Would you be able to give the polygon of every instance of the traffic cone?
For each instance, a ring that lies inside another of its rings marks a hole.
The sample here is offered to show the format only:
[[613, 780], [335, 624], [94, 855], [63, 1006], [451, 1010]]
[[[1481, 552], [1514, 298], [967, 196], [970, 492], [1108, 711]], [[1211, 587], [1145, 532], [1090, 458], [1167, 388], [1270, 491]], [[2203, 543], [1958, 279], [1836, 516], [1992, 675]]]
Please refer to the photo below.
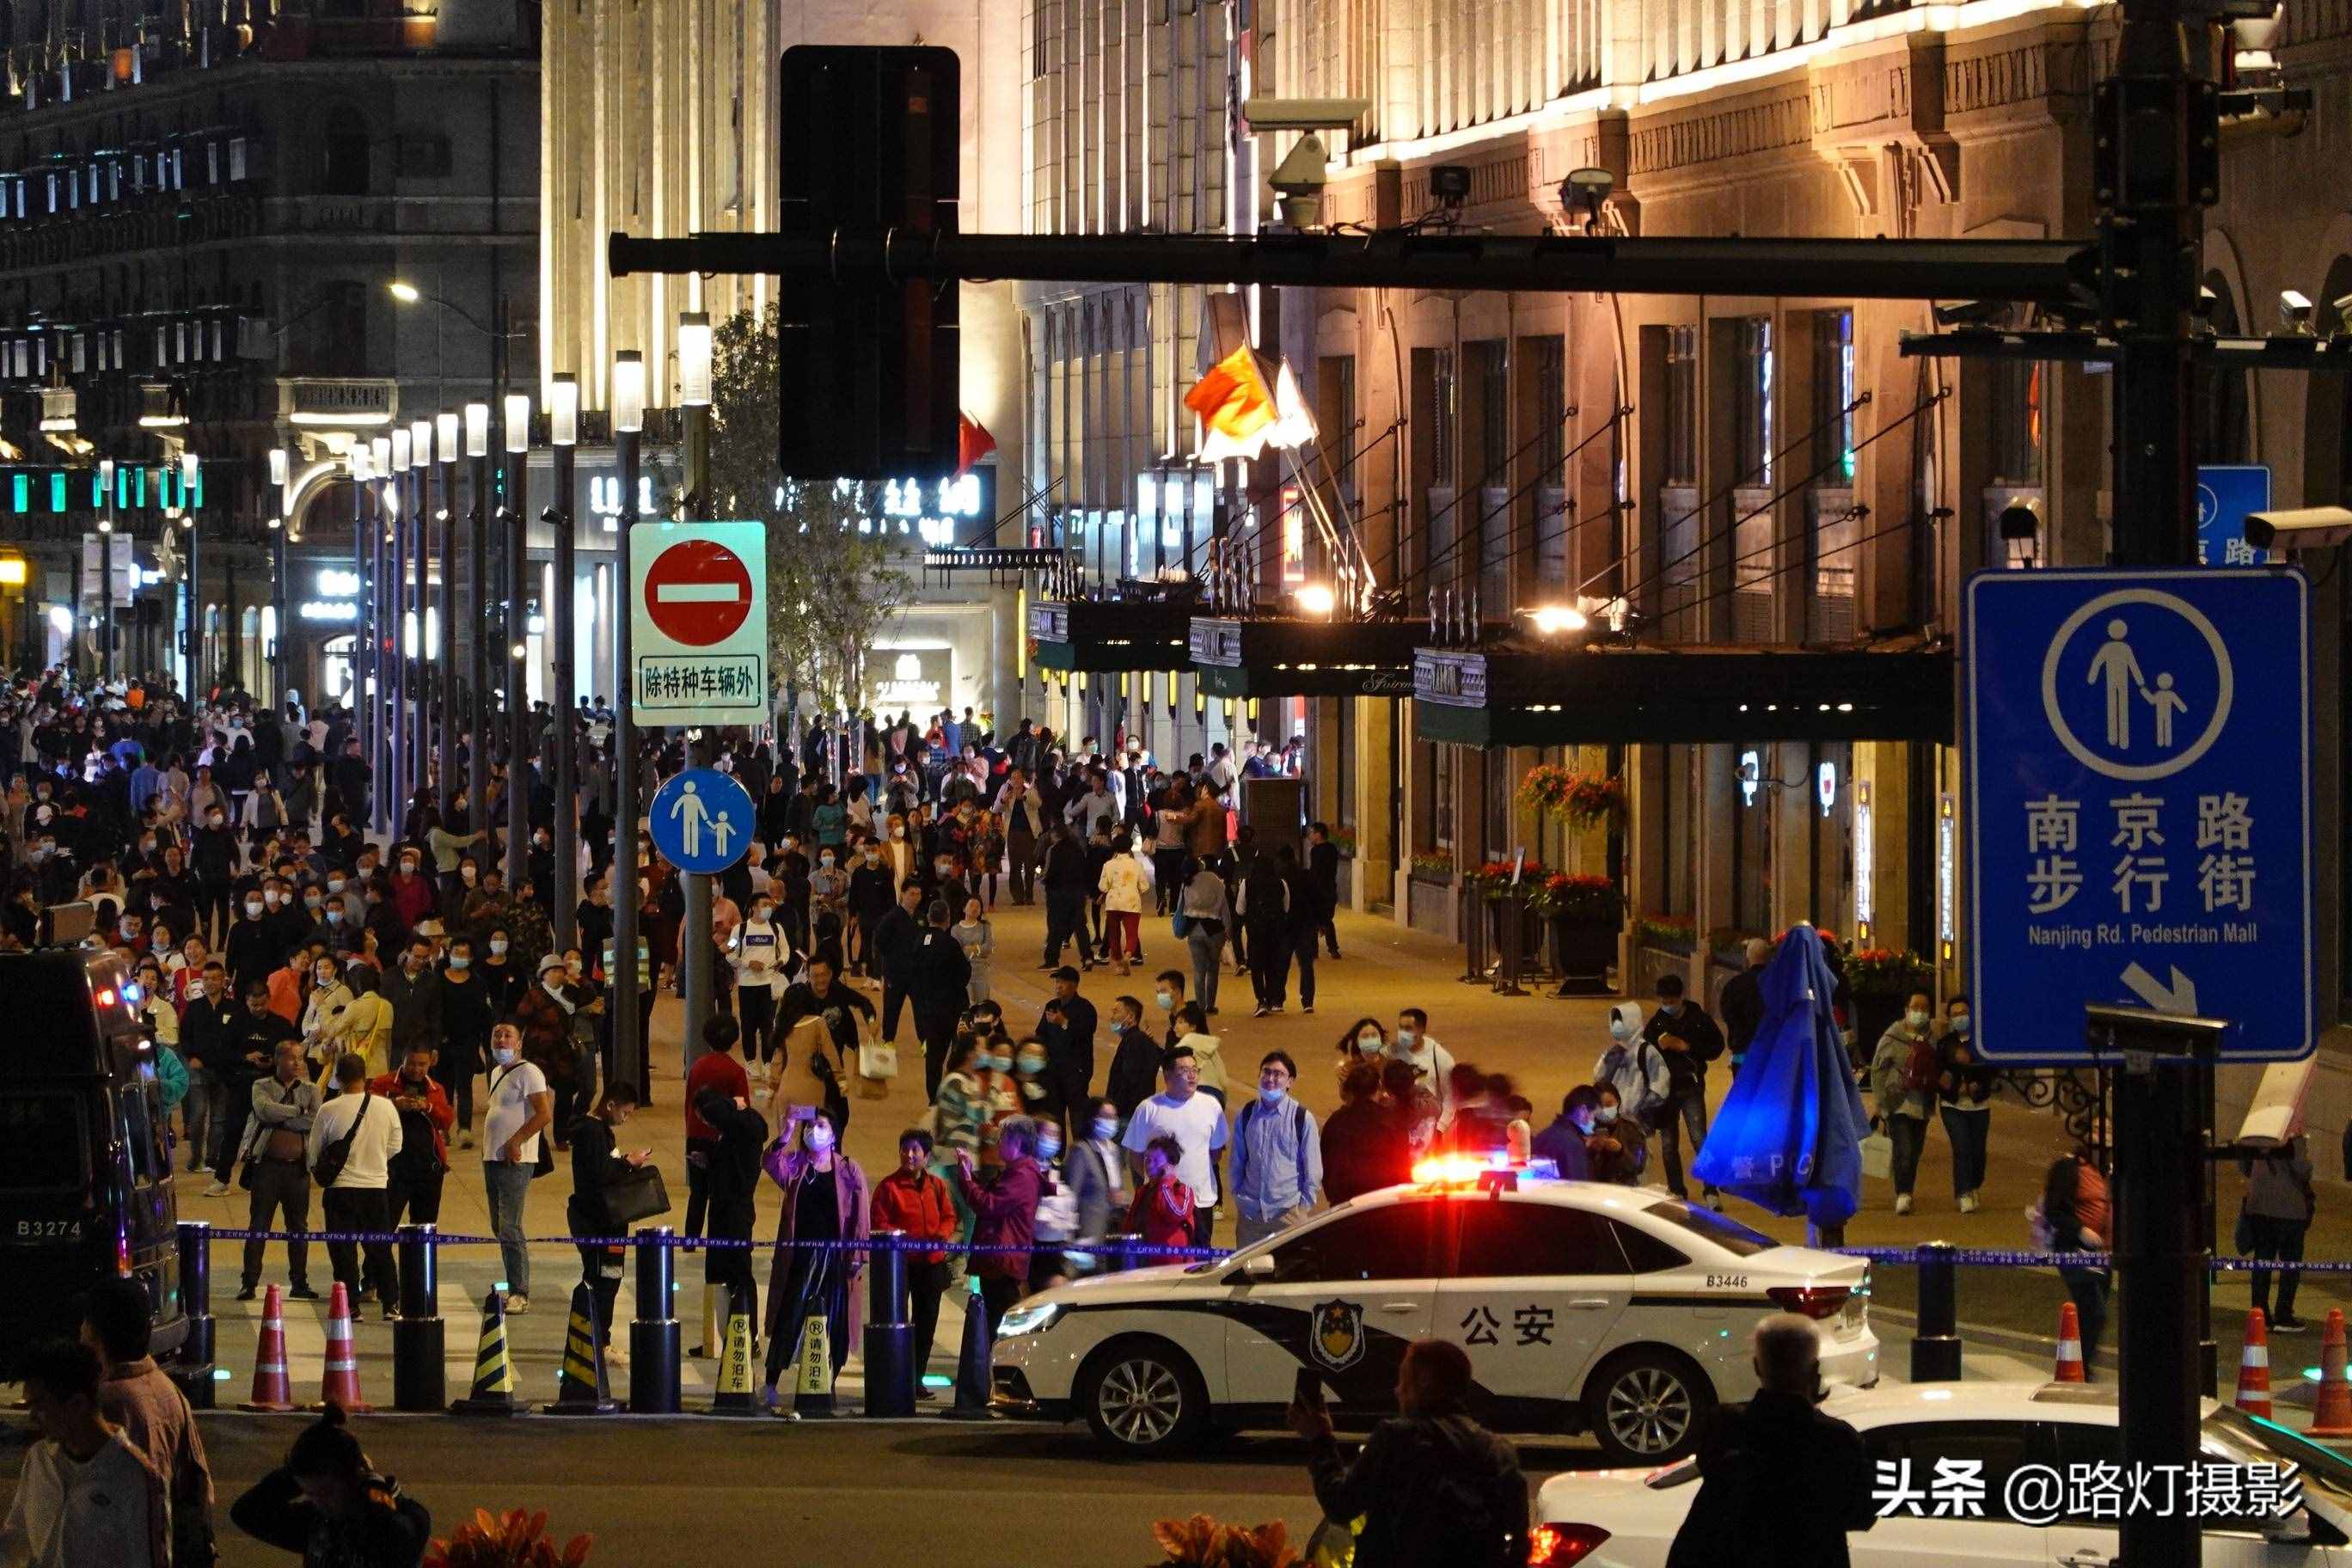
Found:
[[2060, 1383], [2083, 1383], [2087, 1381], [2080, 1337], [2078, 1310], [2072, 1300], [2062, 1304], [2053, 1381]]
[[2248, 1313], [2235, 1400], [2236, 1407], [2244, 1414], [2268, 1419], [2273, 1416], [2266, 1322], [2261, 1309], [2253, 1309]]
[[718, 1385], [710, 1407], [711, 1414], [740, 1416], [756, 1415], [761, 1413], [752, 1391], [751, 1317], [748, 1294], [739, 1289], [732, 1294]]
[[238, 1406], [243, 1411], [282, 1413], [297, 1409], [290, 1398], [280, 1287], [269, 1285], [265, 1298], [263, 1321], [259, 1335], [250, 1399]]
[[515, 1399], [515, 1386], [507, 1335], [504, 1295], [495, 1289], [485, 1296], [483, 1318], [472, 1387], [467, 1396], [451, 1404], [451, 1413], [463, 1415], [510, 1416], [524, 1413]]
[[960, 1351], [953, 1406], [946, 1414], [952, 1419], [986, 1419], [989, 1410], [992, 1343], [986, 1307], [977, 1275], [968, 1277], [969, 1291], [965, 1306], [964, 1327]]
[[360, 1384], [353, 1343], [350, 1301], [346, 1285], [337, 1281], [331, 1297], [327, 1344], [322, 1379], [320, 1410], [330, 1405], [338, 1405], [347, 1414], [364, 1413], [373, 1408], [364, 1401]]
[[835, 1415], [834, 1384], [829, 1340], [829, 1326], [824, 1313], [813, 1312], [806, 1318], [801, 1342], [797, 1384], [793, 1409], [797, 1416], [829, 1417]]
[[2340, 1309], [2331, 1309], [2325, 1322], [2321, 1345], [2321, 1376], [2312, 1426], [2306, 1429], [2307, 1436], [2334, 1437], [2352, 1436], [2352, 1382], [2347, 1382], [2347, 1338], [2344, 1314]]
[[575, 1286], [572, 1295], [566, 1343], [559, 1373], [558, 1396], [554, 1403], [541, 1406], [542, 1413], [557, 1415], [610, 1415], [617, 1412], [619, 1405], [612, 1398], [606, 1366], [606, 1333], [591, 1288], [584, 1281]]

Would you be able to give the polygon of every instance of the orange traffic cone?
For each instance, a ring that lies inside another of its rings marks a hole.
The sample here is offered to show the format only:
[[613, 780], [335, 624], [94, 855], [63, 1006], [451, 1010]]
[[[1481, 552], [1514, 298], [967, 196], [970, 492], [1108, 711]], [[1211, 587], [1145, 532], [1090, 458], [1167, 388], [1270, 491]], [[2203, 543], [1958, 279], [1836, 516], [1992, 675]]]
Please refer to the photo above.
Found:
[[2330, 1309], [2325, 1323], [2321, 1346], [2321, 1379], [2312, 1424], [2306, 1434], [2327, 1438], [2352, 1436], [2352, 1382], [2347, 1382], [2347, 1338], [2344, 1314], [2340, 1309]]
[[2087, 1381], [2080, 1335], [2078, 1310], [2071, 1300], [2062, 1305], [2053, 1378], [2057, 1383], [2083, 1383]]
[[2266, 1323], [2263, 1313], [2257, 1308], [2248, 1313], [2235, 1401], [2236, 1408], [2251, 1415], [2270, 1418], [2273, 1415]]
[[371, 1409], [362, 1394], [353, 1344], [352, 1318], [347, 1287], [340, 1281], [335, 1285], [331, 1301], [320, 1408], [330, 1404], [340, 1405], [346, 1413], [362, 1413]]
[[290, 1399], [280, 1287], [268, 1285], [265, 1298], [263, 1321], [257, 1350], [251, 1397], [238, 1408], [251, 1412], [289, 1412], [297, 1408]]

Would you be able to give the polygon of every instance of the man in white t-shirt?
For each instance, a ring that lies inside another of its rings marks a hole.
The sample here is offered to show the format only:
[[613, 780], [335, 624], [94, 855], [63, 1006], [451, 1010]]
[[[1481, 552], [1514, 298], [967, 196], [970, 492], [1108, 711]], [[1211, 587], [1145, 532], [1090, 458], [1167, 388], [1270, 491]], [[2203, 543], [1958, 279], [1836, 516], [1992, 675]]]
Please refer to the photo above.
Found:
[[37, 1345], [27, 1353], [22, 1377], [26, 1404], [39, 1437], [27, 1453], [0, 1537], [0, 1562], [37, 1568], [75, 1568], [103, 1563], [111, 1568], [167, 1568], [171, 1561], [169, 1500], [163, 1479], [148, 1461], [100, 1412], [101, 1362], [96, 1351], [81, 1342], [59, 1340]]
[[[337, 1059], [334, 1074], [338, 1093], [320, 1106], [307, 1138], [307, 1164], [315, 1173], [322, 1153], [350, 1140], [342, 1168], [320, 1193], [324, 1226], [329, 1232], [382, 1234], [390, 1228], [389, 1162], [403, 1147], [401, 1118], [392, 1100], [369, 1092], [366, 1058], [352, 1052]], [[335, 1279], [345, 1286], [353, 1314], [361, 1313], [368, 1289], [377, 1292], [385, 1321], [397, 1316], [397, 1274], [389, 1243], [365, 1243], [365, 1271], [361, 1268], [361, 1244], [331, 1241], [327, 1245]]]
[[1192, 1048], [1180, 1044], [1162, 1053], [1163, 1092], [1142, 1102], [1131, 1116], [1121, 1145], [1134, 1156], [1135, 1169], [1140, 1173], [1142, 1157], [1154, 1137], [1173, 1136], [1181, 1150], [1177, 1173], [1194, 1194], [1193, 1243], [1205, 1247], [1213, 1229], [1215, 1207], [1219, 1202], [1218, 1159], [1229, 1141], [1225, 1110], [1213, 1096], [1198, 1093], [1199, 1072]]
[[521, 1058], [521, 1036], [516, 1025], [501, 1022], [493, 1027], [483, 1151], [486, 1192], [492, 1228], [499, 1238], [508, 1291], [506, 1310], [510, 1316], [529, 1310], [530, 1258], [524, 1242], [524, 1205], [540, 1155], [540, 1142], [553, 1121], [553, 1095], [539, 1067]]
[[1387, 1055], [1412, 1065], [1420, 1075], [1420, 1085], [1430, 1089], [1438, 1102], [1440, 1129], [1451, 1126], [1454, 1110], [1451, 1079], [1454, 1062], [1449, 1052], [1427, 1035], [1427, 1014], [1417, 1006], [1401, 1009], [1398, 1025]]

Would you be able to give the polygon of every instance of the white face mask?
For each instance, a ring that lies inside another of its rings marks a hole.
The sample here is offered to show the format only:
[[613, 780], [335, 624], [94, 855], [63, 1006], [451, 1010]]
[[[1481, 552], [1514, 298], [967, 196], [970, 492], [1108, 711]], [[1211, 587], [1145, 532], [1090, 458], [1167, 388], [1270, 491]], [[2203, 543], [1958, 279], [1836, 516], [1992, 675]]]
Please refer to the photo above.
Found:
[[499, 1066], [509, 1066], [514, 1062], [518, 1054], [515, 1048], [493, 1046], [491, 1052], [492, 1060]]
[[1102, 1118], [1095, 1121], [1093, 1127], [1094, 1135], [1097, 1140], [1108, 1141], [1116, 1138], [1118, 1129], [1118, 1121], [1113, 1118]]
[[804, 1136], [805, 1144], [812, 1152], [822, 1152], [832, 1149], [835, 1142], [833, 1131], [828, 1123], [820, 1121], [809, 1124]]
[[1396, 1033], [1395, 1038], [1400, 1047], [1409, 1050], [1414, 1046], [1417, 1037], [1416, 1031], [1410, 1027], [1400, 1026]]
[[493, 939], [488, 944], [489, 952], [494, 955], [502, 955], [508, 951], [509, 943], [504, 939]]
[[244, 908], [247, 919], [258, 919], [263, 912], [264, 905], [260, 900], [250, 900], [246, 901]]
[[1632, 1026], [1624, 1019], [1612, 1017], [1609, 1026], [1612, 1037], [1621, 1041], [1630, 1038], [1633, 1033]]
[[1357, 1045], [1360, 1054], [1369, 1056], [1377, 1054], [1381, 1050], [1383, 1042], [1378, 1034], [1364, 1034], [1358, 1037]]
[[1912, 1009], [1906, 1012], [1905, 1020], [1906, 1026], [1915, 1032], [1923, 1031], [1928, 1024], [1929, 1016], [1925, 1010]]

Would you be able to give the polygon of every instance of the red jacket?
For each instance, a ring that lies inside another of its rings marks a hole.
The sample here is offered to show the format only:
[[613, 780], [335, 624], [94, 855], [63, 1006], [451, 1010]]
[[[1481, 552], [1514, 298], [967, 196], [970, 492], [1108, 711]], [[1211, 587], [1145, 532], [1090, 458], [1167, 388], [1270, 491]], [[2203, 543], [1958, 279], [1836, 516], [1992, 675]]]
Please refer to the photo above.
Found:
[[973, 1243], [977, 1246], [1004, 1246], [1021, 1250], [975, 1255], [972, 1268], [982, 1277], [1027, 1281], [1030, 1268], [1029, 1248], [1034, 1247], [1035, 1214], [1049, 1184], [1042, 1168], [1033, 1157], [1025, 1155], [1001, 1167], [990, 1185], [983, 1187], [968, 1173], [959, 1171], [961, 1189], [976, 1217]]
[[[960, 1221], [945, 1180], [927, 1171], [910, 1177], [902, 1168], [891, 1171], [874, 1189], [871, 1206], [874, 1231], [901, 1230], [910, 1241], [931, 1239], [952, 1242], [960, 1238]], [[945, 1262], [945, 1249], [907, 1254], [910, 1260], [929, 1263]]]
[[1190, 1247], [1192, 1244], [1192, 1229], [1196, 1203], [1191, 1188], [1171, 1174], [1159, 1183], [1143, 1186], [1138, 1193], [1128, 1215], [1127, 1229], [1138, 1235], [1145, 1245]]
[[751, 1097], [749, 1076], [743, 1063], [732, 1054], [712, 1051], [699, 1058], [688, 1072], [686, 1082], [684, 1117], [686, 1137], [716, 1142], [719, 1134], [704, 1121], [696, 1109], [696, 1100], [705, 1089], [716, 1089], [728, 1100]]
[[[440, 1083], [428, 1076], [425, 1081], [426, 1108], [423, 1114], [431, 1126], [434, 1152], [436, 1162], [446, 1168], [447, 1162], [446, 1134], [454, 1125], [455, 1113]], [[414, 1086], [407, 1084], [397, 1072], [383, 1074], [372, 1080], [369, 1087], [375, 1094], [395, 1101], [404, 1095], [414, 1092]], [[403, 1111], [404, 1122], [415, 1113]]]

